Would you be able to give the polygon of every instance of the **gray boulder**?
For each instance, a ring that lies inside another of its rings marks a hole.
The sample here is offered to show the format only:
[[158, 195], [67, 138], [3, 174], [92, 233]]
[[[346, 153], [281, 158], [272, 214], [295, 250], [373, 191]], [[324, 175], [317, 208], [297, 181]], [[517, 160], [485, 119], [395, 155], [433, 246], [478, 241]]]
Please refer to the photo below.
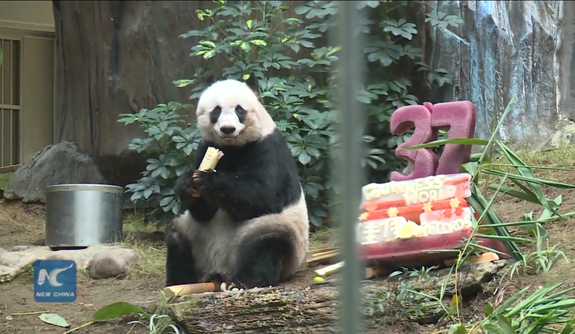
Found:
[[139, 258], [138, 254], [134, 250], [125, 248], [116, 248], [112, 249], [104, 250], [94, 255], [93, 259], [89, 267], [89, 275], [94, 279], [98, 279], [116, 277], [127, 273], [128, 268], [137, 262]]
[[4, 198], [11, 200], [20, 199], [26, 203], [32, 203], [36, 202], [45, 203], [45, 187], [58, 184], [67, 184], [90, 183], [95, 184], [107, 183], [98, 168], [94, 160], [75, 143], [67, 141], [63, 141], [57, 144], [47, 146], [35, 154], [32, 158], [13, 173], [4, 192]]

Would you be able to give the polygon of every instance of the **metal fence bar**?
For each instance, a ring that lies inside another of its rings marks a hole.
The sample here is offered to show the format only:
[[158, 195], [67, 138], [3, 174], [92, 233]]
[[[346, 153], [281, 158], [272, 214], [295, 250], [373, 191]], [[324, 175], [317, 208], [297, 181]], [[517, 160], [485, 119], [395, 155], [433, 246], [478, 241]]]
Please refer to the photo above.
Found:
[[[14, 49], [15, 41], [11, 41], [10, 51], [11, 55], [10, 60], [11, 58], [10, 71], [10, 88], [9, 93], [10, 95], [9, 104], [13, 105], [17, 103], [14, 100], [14, 71], [14, 65], [13, 67], [14, 59]], [[10, 159], [10, 165], [13, 165], [15, 163], [14, 158], [14, 149], [15, 143], [13, 142], [14, 138], [14, 125], [13, 118], [14, 110], [10, 110], [10, 153], [9, 151], [10, 156], [9, 161]]]
[[20, 105], [19, 96], [19, 76], [18, 65], [20, 54], [19, 41], [16, 40], [0, 38], [0, 46], [4, 54], [3, 62], [0, 66], [0, 164], [0, 172], [10, 169], [18, 165], [19, 161], [17, 156], [19, 148], [19, 138], [17, 138], [17, 130], [19, 126]]
[[9, 109], [17, 111], [20, 110], [20, 106], [16, 105], [2, 104], [0, 104], [0, 109]]
[[4, 88], [6, 83], [4, 82], [5, 74], [6, 63], [9, 59], [6, 55], [7, 46], [6, 46], [8, 41], [9, 44], [9, 40], [1, 39], [0, 37], [0, 47], [2, 50], [4, 55], [2, 64], [0, 64], [1, 71], [0, 76], [1, 74], [1, 79], [0, 86], [2, 89], [0, 97], [0, 103], [3, 104], [10, 104], [10, 103], [7, 98], [5, 98], [4, 94], [5, 88]]
[[355, 2], [351, 1], [344, 1], [339, 3], [338, 20], [335, 37], [341, 47], [338, 99], [336, 106], [339, 113], [341, 148], [340, 155], [334, 164], [337, 169], [336, 180], [339, 180], [341, 186], [339, 224], [342, 258], [345, 264], [342, 270], [342, 282], [340, 292], [341, 329], [343, 334], [358, 334], [362, 332], [360, 276], [360, 262], [358, 258], [358, 250], [356, 242], [356, 225], [360, 201], [360, 190], [363, 179], [362, 170], [360, 163], [362, 149], [361, 144], [361, 129], [365, 122], [362, 106], [356, 99], [356, 93], [362, 81], [362, 72], [364, 68], [361, 51], [363, 47], [361, 34], [357, 35], [360, 15]]
[[[4, 130], [5, 132], [4, 123], [4, 113], [6, 109], [0, 109], [0, 115], [1, 119], [0, 122], [0, 137], [1, 135], [0, 144], [0, 166], [10, 165], [10, 162], [5, 162], [4, 157], [6, 146], [4, 140]], [[0, 66], [1, 70], [0, 76], [1, 74], [0, 88], [2, 89], [0, 103], [3, 104], [10, 104], [4, 93], [6, 85], [5, 78], [5, 73], [6, 65], [8, 60], [5, 55], [3, 61]], [[7, 49], [6, 45], [9, 40], [1, 39], [0, 40], [1, 41], [0, 45], [3, 51], [4, 56]]]

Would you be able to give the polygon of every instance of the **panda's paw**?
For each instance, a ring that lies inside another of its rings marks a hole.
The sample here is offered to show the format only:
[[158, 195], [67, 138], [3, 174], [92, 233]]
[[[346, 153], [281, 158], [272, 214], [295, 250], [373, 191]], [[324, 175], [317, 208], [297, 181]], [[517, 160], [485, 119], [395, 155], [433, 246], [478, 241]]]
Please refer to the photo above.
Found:
[[208, 185], [210, 184], [214, 174], [214, 170], [204, 170], [206, 171], [195, 170], [192, 175], [192, 187], [190, 188], [194, 193], [196, 197], [200, 197], [205, 190]]
[[242, 288], [237, 286], [232, 282], [222, 282], [220, 285], [220, 291], [223, 292], [239, 292], [245, 290]]
[[190, 171], [180, 176], [176, 182], [175, 190], [177, 195], [182, 202], [186, 205], [192, 205], [199, 196], [199, 189], [193, 180], [193, 175]]

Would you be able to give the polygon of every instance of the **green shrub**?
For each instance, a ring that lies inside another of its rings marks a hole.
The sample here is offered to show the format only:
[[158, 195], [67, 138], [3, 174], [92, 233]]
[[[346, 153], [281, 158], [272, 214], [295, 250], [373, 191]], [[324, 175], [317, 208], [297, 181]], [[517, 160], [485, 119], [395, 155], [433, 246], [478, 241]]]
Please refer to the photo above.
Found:
[[[294, 158], [297, 162], [308, 202], [310, 221], [317, 227], [327, 222], [334, 186], [330, 180], [331, 152], [338, 144], [338, 135], [335, 129], [336, 115], [331, 94], [337, 72], [335, 68], [339, 47], [325, 43], [326, 31], [334, 25], [338, 7], [338, 1], [313, 1], [293, 9], [288, 1], [214, 1], [213, 9], [196, 9], [197, 19], [209, 22], [203, 30], [190, 30], [180, 37], [199, 37], [199, 43], [191, 48], [191, 57], [201, 57], [207, 65], [198, 67], [194, 78], [178, 80], [174, 83], [179, 87], [193, 85], [191, 100], [196, 100], [205, 87], [202, 78], [219, 70], [210, 67], [211, 59], [217, 56], [226, 60], [221, 72], [224, 77], [241, 79], [252, 74], [258, 78], [263, 103], [285, 135]], [[420, 71], [427, 72], [425, 77], [426, 85], [441, 85], [451, 82], [444, 69], [432, 70], [422, 62], [422, 50], [412, 38], [418, 33], [417, 25], [403, 18], [412, 6], [421, 6], [420, 2], [394, 1], [358, 1], [357, 6], [364, 9], [362, 21], [357, 33], [366, 34], [365, 61], [370, 70], [366, 72], [365, 85], [357, 94], [357, 100], [364, 104], [369, 123], [363, 134], [365, 149], [361, 163], [370, 181], [383, 181], [391, 170], [403, 169], [404, 163], [393, 155], [393, 149], [410, 135], [394, 136], [389, 133], [389, 119], [392, 112], [400, 106], [419, 103], [411, 88]], [[129, 148], [141, 152], [158, 152], [158, 158], [149, 160], [149, 165], [139, 182], [128, 186], [133, 201], [151, 198], [160, 204], [159, 211], [168, 213], [161, 221], [181, 210], [171, 188], [176, 177], [190, 167], [190, 160], [199, 139], [194, 124], [184, 124], [176, 111], [184, 106], [178, 103], [172, 102], [151, 110], [143, 109], [138, 113], [121, 115], [120, 122], [141, 124], [148, 137], [134, 139]], [[425, 20], [434, 26], [458, 25], [461, 21], [457, 17], [431, 11]]]

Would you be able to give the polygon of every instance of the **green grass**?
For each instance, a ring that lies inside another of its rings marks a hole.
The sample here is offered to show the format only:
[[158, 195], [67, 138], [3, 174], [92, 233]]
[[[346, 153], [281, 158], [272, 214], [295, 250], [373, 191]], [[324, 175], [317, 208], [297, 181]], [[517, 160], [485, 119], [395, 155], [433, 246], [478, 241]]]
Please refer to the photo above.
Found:
[[158, 231], [154, 222], [151, 222], [145, 225], [142, 215], [135, 213], [127, 215], [124, 221], [124, 246], [133, 249], [138, 254], [140, 259], [134, 269], [130, 271], [129, 275], [135, 275], [136, 277], [153, 276], [159, 276], [163, 275], [165, 270], [166, 250], [165, 246], [162, 241], [151, 241], [153, 234]]
[[0, 190], [4, 190], [6, 187], [8, 183], [9, 178], [10, 178], [13, 173], [11, 172], [7, 173], [4, 173], [0, 174]]

